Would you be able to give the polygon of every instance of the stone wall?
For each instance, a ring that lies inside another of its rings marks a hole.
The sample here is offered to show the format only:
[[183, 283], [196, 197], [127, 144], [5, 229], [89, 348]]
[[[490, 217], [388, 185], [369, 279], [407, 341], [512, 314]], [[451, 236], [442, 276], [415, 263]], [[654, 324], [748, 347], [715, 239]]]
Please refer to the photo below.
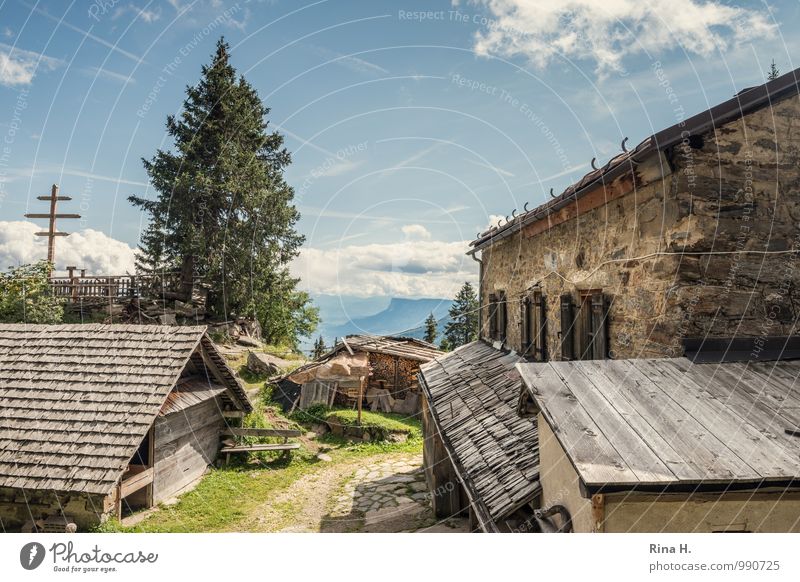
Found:
[[[581, 290], [601, 289], [610, 301], [608, 316], [609, 355], [616, 358], [677, 356], [682, 353], [680, 338], [696, 336], [787, 335], [793, 332], [800, 275], [795, 254], [778, 253], [800, 248], [797, 224], [800, 219], [800, 134], [795, 126], [800, 124], [800, 107], [796, 97], [748, 115], [715, 131], [644, 160], [635, 170], [581, 199], [585, 212], [573, 205], [560, 213], [562, 222], [548, 227], [546, 222], [534, 223], [483, 251], [482, 336], [488, 334], [488, 294], [505, 291], [508, 301], [507, 346], [521, 351], [521, 298], [537, 284], [546, 300], [548, 358], [560, 359], [560, 294], [571, 293], [576, 300]], [[585, 205], [593, 196], [602, 202], [592, 209]], [[774, 254], [743, 254], [736, 251], [767, 251]]]
[[17, 531], [28, 521], [42, 521], [52, 516], [57, 517], [68, 516], [78, 527], [78, 531], [85, 531], [103, 521], [113, 513], [114, 503], [111, 496], [94, 495], [79, 493], [68, 493], [27, 489], [26, 490], [2, 487], [0, 493], [0, 531], [12, 532]]

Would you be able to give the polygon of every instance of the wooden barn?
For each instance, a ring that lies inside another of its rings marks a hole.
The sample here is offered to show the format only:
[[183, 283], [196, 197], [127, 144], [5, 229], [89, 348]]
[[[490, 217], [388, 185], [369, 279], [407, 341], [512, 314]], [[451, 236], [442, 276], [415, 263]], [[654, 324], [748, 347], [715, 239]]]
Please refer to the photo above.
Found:
[[202, 475], [218, 454], [221, 431], [226, 427], [226, 417], [239, 417], [253, 409], [244, 391], [202, 327], [115, 325], [49, 325], [1, 324], [0, 329], [0, 527], [5, 531], [32, 529], [61, 532], [70, 522], [84, 530], [126, 510], [148, 507], [176, 495]]
[[421, 402], [417, 373], [421, 365], [430, 361], [441, 353], [435, 346], [419, 339], [394, 336], [351, 335], [340, 340], [332, 350], [318, 359], [292, 372], [278, 382], [279, 395], [288, 409], [295, 407], [303, 409], [315, 403], [353, 405], [360, 402], [373, 410], [411, 414], [419, 413]]

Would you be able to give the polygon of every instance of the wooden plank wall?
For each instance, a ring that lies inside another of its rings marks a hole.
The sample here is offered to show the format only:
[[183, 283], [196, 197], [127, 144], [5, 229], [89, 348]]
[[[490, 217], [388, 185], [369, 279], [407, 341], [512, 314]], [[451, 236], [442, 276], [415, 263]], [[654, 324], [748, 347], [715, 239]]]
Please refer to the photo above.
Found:
[[158, 418], [155, 423], [154, 488], [153, 497], [156, 504], [165, 500], [203, 474], [216, 457], [220, 446], [220, 432], [224, 427], [219, 396], [197, 404], [181, 411]]
[[423, 462], [432, 508], [436, 517], [442, 519], [454, 516], [458, 514], [469, 507], [469, 501], [459, 481], [431, 415], [426, 399], [422, 407], [423, 432], [424, 436], [423, 453]]

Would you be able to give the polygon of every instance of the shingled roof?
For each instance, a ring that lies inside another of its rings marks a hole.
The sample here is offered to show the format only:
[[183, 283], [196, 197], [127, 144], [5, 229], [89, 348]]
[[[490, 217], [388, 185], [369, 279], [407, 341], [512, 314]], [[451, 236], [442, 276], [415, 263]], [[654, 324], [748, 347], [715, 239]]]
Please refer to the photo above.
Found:
[[349, 335], [334, 348], [336, 352], [346, 349], [345, 342], [352, 350], [379, 353], [396, 356], [407, 359], [423, 362], [428, 362], [442, 354], [440, 350], [434, 345], [419, 339], [407, 337], [396, 336]]
[[[160, 410], [192, 354], [202, 341], [210, 357], [215, 351], [211, 342], [205, 342], [205, 327], [113, 325], [56, 325], [0, 324], [0, 486], [107, 494], [111, 491]], [[250, 409], [250, 403], [241, 387], [223, 361], [226, 388], [237, 408]]]
[[455, 469], [463, 483], [482, 528], [486, 531], [497, 531], [496, 522], [532, 500], [539, 491], [538, 431], [535, 419], [520, 417], [516, 411], [522, 383], [514, 364], [525, 361], [521, 356], [495, 349], [482, 341], [476, 341], [443, 355], [420, 368], [420, 383], [426, 394], [432, 417]]

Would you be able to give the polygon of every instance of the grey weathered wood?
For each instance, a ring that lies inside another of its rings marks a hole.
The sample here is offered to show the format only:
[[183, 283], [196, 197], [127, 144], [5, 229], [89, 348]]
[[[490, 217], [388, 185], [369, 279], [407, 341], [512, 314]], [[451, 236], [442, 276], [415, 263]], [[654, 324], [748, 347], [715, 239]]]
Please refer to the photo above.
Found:
[[581, 397], [581, 405], [613, 446], [616, 451], [635, 475], [639, 482], [652, 484], [675, 481], [676, 476], [669, 467], [629, 423], [628, 419], [614, 406], [615, 397], [607, 388], [601, 392], [596, 385], [604, 383], [601, 374], [595, 374], [592, 369], [582, 366], [583, 362], [571, 366], [556, 362], [552, 367], [564, 376], [570, 387], [580, 391]]
[[625, 389], [624, 393], [628, 400], [637, 404], [638, 408], [647, 419], [672, 445], [686, 459], [692, 459], [694, 467], [700, 471], [702, 479], [712, 481], [726, 481], [737, 478], [758, 479], [758, 473], [744, 461], [724, 445], [717, 436], [712, 433], [665, 393], [666, 384], [662, 390], [661, 384], [655, 384], [638, 370], [638, 365], [643, 365], [645, 361], [635, 360], [619, 360], [620, 367], [611, 367], [612, 372], [618, 370], [625, 370], [630, 378], [639, 385], [637, 389]]
[[268, 451], [282, 451], [295, 450], [300, 448], [300, 443], [281, 443], [277, 444], [266, 444], [244, 445], [239, 445], [232, 447], [225, 447], [220, 450], [220, 453], [228, 454], [231, 453], [247, 452]]
[[601, 484], [611, 482], [637, 483], [638, 478], [573, 393], [571, 379], [562, 372], [570, 368], [562, 366], [557, 368], [549, 363], [523, 365], [519, 367], [527, 386], [535, 386], [538, 394], [534, 398], [540, 399], [543, 412], [550, 418], [553, 431], [564, 449], [569, 453], [572, 460], [587, 484]]
[[303, 434], [301, 430], [279, 429], [247, 428], [230, 427], [223, 430], [222, 434], [231, 436], [254, 437], [283, 437], [285, 438], [298, 437]]
[[[763, 426], [762, 421], [774, 421], [760, 415], [750, 402], [750, 409], [732, 407], [727, 399], [724, 406], [719, 406], [717, 400], [718, 396], [704, 387], [695, 366], [682, 371], [676, 366], [662, 365], [657, 368], [672, 380], [668, 394], [680, 405], [712, 433], [720, 436], [720, 441], [733, 452], [742, 458], [764, 478], [776, 477], [776, 466], [790, 467], [794, 466], [800, 475], [800, 458], [787, 452], [785, 448], [764, 434], [754, 425], [754, 421]], [[650, 378], [663, 378], [657, 372], [651, 362], [644, 362], [637, 368]], [[726, 398], [736, 398], [736, 394], [730, 393]]]
[[580, 365], [591, 378], [594, 385], [619, 412], [633, 431], [645, 442], [651, 447], [654, 452], [679, 480], [700, 480], [700, 474], [683, 460], [682, 456], [675, 451], [672, 446], [639, 412], [621, 393], [621, 385], [618, 378], [613, 381], [606, 372], [607, 368], [615, 364], [607, 360], [582, 361]]

